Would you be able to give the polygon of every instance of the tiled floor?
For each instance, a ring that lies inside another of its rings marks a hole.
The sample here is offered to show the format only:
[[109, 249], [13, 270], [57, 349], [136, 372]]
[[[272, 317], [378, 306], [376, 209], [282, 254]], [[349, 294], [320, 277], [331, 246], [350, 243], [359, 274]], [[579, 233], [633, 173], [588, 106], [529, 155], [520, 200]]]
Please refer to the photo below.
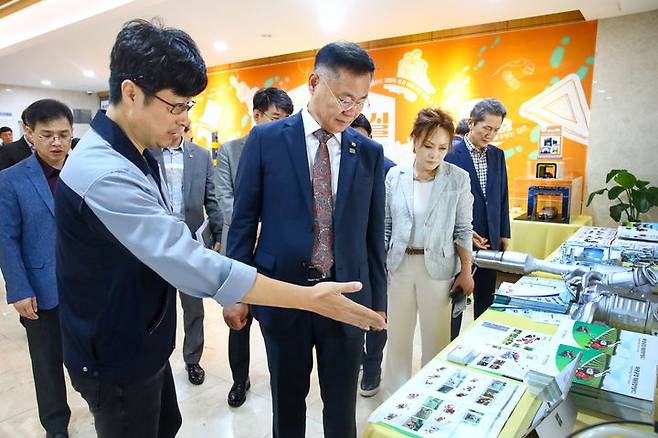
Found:
[[[246, 403], [238, 409], [229, 408], [225, 399], [232, 383], [227, 356], [228, 329], [221, 318], [221, 308], [215, 303], [206, 299], [205, 348], [201, 363], [206, 371], [206, 382], [200, 386], [191, 385], [187, 380], [180, 348], [176, 349], [170, 361], [173, 370], [183, 422], [179, 437], [261, 438], [271, 436], [271, 400], [269, 386], [269, 378], [263, 341], [257, 324], [252, 325], [251, 352], [251, 378], [252, 386]], [[17, 314], [12, 306], [6, 306], [4, 283], [0, 275], [0, 437], [43, 437], [45, 433], [39, 424], [25, 331], [18, 321]], [[72, 412], [69, 431], [71, 437], [95, 437], [92, 418], [85, 403], [69, 385], [69, 402]], [[313, 371], [311, 389], [307, 399], [307, 437], [322, 437], [322, 407], [317, 380], [317, 374]], [[359, 435], [364, 431], [369, 414], [384, 400], [381, 393], [371, 399], [358, 396], [357, 409], [357, 419]], [[415, 342], [415, 370], [419, 367], [420, 357], [418, 331]], [[178, 337], [178, 348], [182, 343], [182, 327], [181, 312], [179, 306]], [[465, 324], [472, 321], [472, 306], [468, 307], [464, 320]]]

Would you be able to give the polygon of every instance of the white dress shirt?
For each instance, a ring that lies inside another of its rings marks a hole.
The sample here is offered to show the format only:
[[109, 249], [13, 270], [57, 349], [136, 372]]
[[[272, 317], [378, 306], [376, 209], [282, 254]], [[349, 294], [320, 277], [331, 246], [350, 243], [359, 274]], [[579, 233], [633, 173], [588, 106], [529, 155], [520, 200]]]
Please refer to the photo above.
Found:
[[[313, 133], [321, 128], [320, 124], [316, 121], [306, 107], [301, 112], [304, 130], [309, 168], [309, 172], [312, 183], [313, 167], [316, 154], [319, 147], [319, 140]], [[332, 195], [335, 202], [338, 185], [338, 181], [340, 165], [341, 151], [341, 133], [336, 133], [327, 142], [329, 156], [331, 167]]]
[[414, 180], [413, 185], [413, 222], [409, 247], [414, 248], [424, 248], [425, 244], [425, 224], [428, 212], [431, 192], [434, 184], [434, 180], [428, 181], [418, 181]]
[[183, 139], [177, 148], [163, 148], [163, 159], [167, 180], [167, 186], [169, 193], [169, 199], [171, 200], [174, 216], [181, 220], [184, 220], [183, 178], [184, 168], [184, 152], [182, 147]]

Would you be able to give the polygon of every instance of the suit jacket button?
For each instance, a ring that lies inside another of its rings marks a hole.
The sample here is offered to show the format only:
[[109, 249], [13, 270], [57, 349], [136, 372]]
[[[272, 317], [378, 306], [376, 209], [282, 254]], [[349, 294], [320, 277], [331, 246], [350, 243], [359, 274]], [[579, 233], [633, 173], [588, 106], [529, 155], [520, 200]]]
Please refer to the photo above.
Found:
[[82, 369], [83, 372], [88, 372], [88, 369], [85, 365]]

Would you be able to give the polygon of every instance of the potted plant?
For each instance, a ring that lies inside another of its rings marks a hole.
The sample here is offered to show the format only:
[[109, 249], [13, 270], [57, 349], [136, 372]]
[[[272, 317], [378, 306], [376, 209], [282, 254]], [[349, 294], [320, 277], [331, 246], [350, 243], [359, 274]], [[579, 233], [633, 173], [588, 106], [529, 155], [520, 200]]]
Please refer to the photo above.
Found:
[[623, 169], [613, 169], [607, 174], [606, 181], [606, 185], [612, 181], [616, 184], [611, 187], [606, 187], [590, 193], [586, 205], [589, 206], [596, 195], [600, 195], [607, 192], [608, 199], [616, 203], [609, 207], [610, 216], [616, 223], [621, 221], [622, 213], [626, 214], [627, 222], [640, 222], [640, 214], [648, 212], [653, 207], [658, 206], [658, 187], [651, 186], [649, 181], [640, 180], [627, 170]]

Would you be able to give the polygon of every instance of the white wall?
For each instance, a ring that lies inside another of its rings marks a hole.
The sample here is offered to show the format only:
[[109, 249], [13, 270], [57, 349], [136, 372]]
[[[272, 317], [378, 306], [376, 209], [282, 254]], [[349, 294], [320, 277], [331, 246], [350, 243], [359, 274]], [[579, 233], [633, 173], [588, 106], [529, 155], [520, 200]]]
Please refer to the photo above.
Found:
[[[610, 169], [619, 168], [627, 169], [643, 180], [649, 180], [654, 186], [658, 184], [658, 10], [599, 21], [596, 48], [596, 58], [594, 72], [594, 85], [591, 105], [590, 144], [587, 159], [586, 179], [587, 193], [604, 187], [606, 175]], [[595, 225], [610, 226], [614, 224], [609, 215], [610, 202], [605, 195], [598, 197], [591, 207], [584, 209], [585, 213], [593, 216]], [[649, 214], [642, 216], [644, 220], [658, 222], [658, 208], [654, 208]]]
[[[92, 111], [92, 118], [100, 106], [100, 100], [96, 94], [88, 95], [84, 92], [60, 90], [41, 88], [24, 87], [0, 84], [0, 126], [10, 126], [14, 131], [14, 140], [20, 138], [21, 132], [18, 124], [21, 114], [25, 108], [38, 99], [50, 98], [61, 101], [72, 109], [87, 109]], [[74, 124], [74, 137], [81, 137], [89, 128], [89, 124]]]

